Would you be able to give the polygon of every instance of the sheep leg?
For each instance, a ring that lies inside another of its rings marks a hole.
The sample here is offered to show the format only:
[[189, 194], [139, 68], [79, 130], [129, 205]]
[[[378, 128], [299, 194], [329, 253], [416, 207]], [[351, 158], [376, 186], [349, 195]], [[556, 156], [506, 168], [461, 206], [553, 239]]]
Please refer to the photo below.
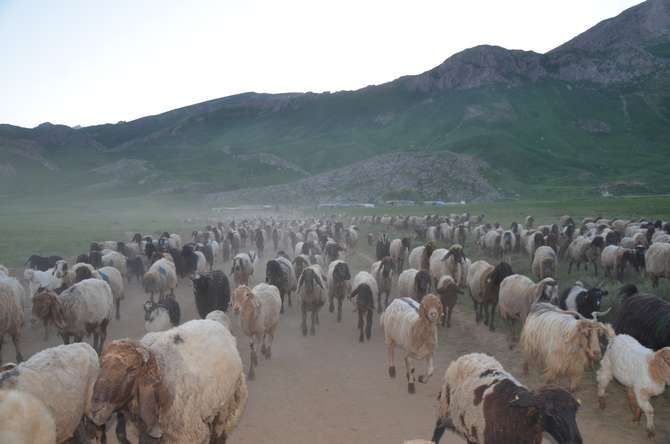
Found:
[[412, 394], [415, 393], [415, 370], [412, 359], [407, 354], [405, 358], [406, 371], [406, 375], [408, 382], [408, 393]]
[[427, 383], [434, 371], [433, 355], [431, 353], [426, 359], [427, 364], [426, 373], [425, 375], [420, 375], [418, 379], [420, 383]]
[[495, 331], [494, 321], [495, 317], [495, 313], [497, 305], [494, 303], [488, 305], [490, 305], [490, 319], [489, 330], [491, 331]]
[[264, 332], [262, 337], [261, 344], [261, 353], [267, 360], [266, 353], [267, 353], [266, 342], [267, 333]]
[[598, 276], [598, 271], [597, 262], [595, 261], [592, 262], [594, 269], [594, 276]]
[[341, 322], [342, 318], [342, 310], [343, 298], [338, 298], [337, 315], [337, 321], [338, 323]]
[[[448, 307], [447, 309], [446, 324], [447, 328], [450, 328], [451, 324], [451, 320], [453, 309], [453, 307]], [[444, 323], [443, 324], [444, 326]]]
[[257, 355], [256, 355], [254, 338], [253, 335], [250, 339], [250, 364], [249, 373], [248, 377], [250, 381], [255, 379], [255, 367], [257, 364]]
[[509, 349], [511, 350], [514, 348], [515, 340], [515, 320], [513, 319], [507, 319], [506, 321], [508, 325], [509, 329], [508, 334], [507, 336]]
[[652, 275], [651, 278], [652, 284], [652, 288], [656, 288], [658, 287], [659, 279], [657, 276]]
[[315, 324], [319, 324], [318, 323], [317, 311], [314, 309], [312, 310], [311, 311], [311, 320], [310, 331], [310, 335], [315, 335]]
[[476, 324], [480, 322], [479, 303], [473, 300], [475, 315]]
[[569, 275], [571, 272], [571, 270], [573, 265], [573, 261], [571, 260], [569, 260], [568, 273]]
[[119, 443], [124, 444], [130, 444], [130, 442], [127, 438], [126, 425], [126, 418], [122, 412], [118, 412], [116, 416], [117, 422], [115, 429], [115, 434], [117, 439]]
[[47, 321], [43, 321], [44, 331], [43, 341], [48, 341], [49, 337], [48, 323]]
[[15, 348], [17, 364], [23, 361], [23, 357], [21, 351], [20, 352], [19, 339], [19, 334], [15, 334], [11, 336], [13, 344]]
[[270, 343], [266, 346], [266, 359], [271, 359], [272, 352], [271, 348], [274, 340], [274, 330], [272, 331], [267, 332], [267, 335], [269, 338], [268, 342]]
[[120, 320], [120, 299], [116, 298], [115, 297], [115, 302], [114, 300], [116, 310], [115, 314], [115, 318], [116, 320]]
[[396, 374], [396, 369], [394, 363], [394, 344], [391, 342], [387, 344], [387, 357], [389, 368], [388, 366], [388, 371], [389, 375], [391, 378], [395, 378]]
[[628, 404], [630, 409], [633, 414], [633, 422], [639, 422], [641, 417], [642, 412], [637, 402], [635, 393], [632, 388], [627, 388], [627, 398]]
[[605, 400], [605, 392], [609, 384], [613, 378], [613, 375], [610, 366], [609, 360], [607, 354], [601, 362], [601, 367], [597, 374], [597, 390], [599, 405], [600, 409], [604, 409], [606, 405]]
[[306, 324], [307, 309], [305, 303], [301, 303], [302, 318], [301, 327], [303, 336], [307, 336], [307, 322]]
[[646, 425], [647, 433], [649, 438], [653, 438], [655, 436], [654, 415], [654, 411], [652, 406], [649, 401], [649, 398], [642, 393], [636, 392], [635, 394], [638, 405], [641, 412], [644, 412], [646, 420]]
[[331, 294], [328, 295], [329, 303], [329, 312], [332, 313], [333, 313], [335, 309], [334, 300], [334, 296]]
[[359, 330], [359, 342], [364, 342], [364, 328], [363, 311], [362, 307], [357, 307], [358, 319], [358, 324], [357, 326]]
[[381, 292], [378, 292], [378, 302], [377, 313], [381, 314], [382, 312], [382, 308], [381, 299], [382, 295]]
[[368, 309], [367, 312], [366, 329], [365, 333], [368, 340], [370, 340], [371, 336], [371, 331], [373, 316], [373, 309]]

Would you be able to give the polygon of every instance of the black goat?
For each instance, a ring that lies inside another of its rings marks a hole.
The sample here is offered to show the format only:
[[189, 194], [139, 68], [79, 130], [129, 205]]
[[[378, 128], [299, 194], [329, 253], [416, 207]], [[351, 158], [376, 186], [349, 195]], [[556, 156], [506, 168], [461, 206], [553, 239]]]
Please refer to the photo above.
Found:
[[209, 312], [216, 310], [227, 311], [230, 300], [230, 284], [228, 278], [222, 270], [216, 270], [211, 272], [201, 274], [196, 278], [192, 278], [193, 284], [196, 307], [201, 318], [205, 318]]
[[644, 346], [656, 350], [670, 346], [670, 303], [658, 297], [652, 295], [639, 293], [637, 287], [632, 284], [626, 284], [620, 288], [619, 293], [621, 300], [613, 325], [617, 334], [627, 334], [635, 338]]

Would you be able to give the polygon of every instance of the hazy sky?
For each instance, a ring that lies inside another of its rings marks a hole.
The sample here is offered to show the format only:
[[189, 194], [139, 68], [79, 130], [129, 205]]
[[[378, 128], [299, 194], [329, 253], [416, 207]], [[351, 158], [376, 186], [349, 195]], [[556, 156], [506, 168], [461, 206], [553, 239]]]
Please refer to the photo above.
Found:
[[243, 92], [335, 91], [382, 83], [407, 74], [417, 74], [438, 65], [451, 54], [479, 44], [493, 44], [512, 49], [548, 51], [604, 19], [614, 16], [641, 0], [461, 0], [415, 1], [340, 0], [328, 2], [313, 0], [240, 0], [182, 1], [0, 0], [0, 122], [32, 127], [42, 122], [86, 125], [132, 119], [215, 98]]

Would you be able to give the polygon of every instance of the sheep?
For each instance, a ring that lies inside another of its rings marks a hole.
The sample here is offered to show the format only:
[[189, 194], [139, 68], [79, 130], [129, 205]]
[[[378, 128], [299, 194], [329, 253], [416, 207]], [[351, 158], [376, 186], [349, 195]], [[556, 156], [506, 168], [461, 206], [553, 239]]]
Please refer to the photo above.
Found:
[[[377, 308], [379, 314], [387, 307], [392, 288], [393, 271], [394, 267], [393, 260], [390, 256], [387, 256], [372, 264], [370, 273], [371, 272], [377, 282], [378, 292]], [[382, 307], [382, 294], [385, 294], [385, 301]]]
[[279, 289], [282, 302], [281, 312], [283, 313], [284, 309], [284, 298], [288, 296], [289, 306], [291, 305], [291, 293], [297, 289], [297, 280], [293, 266], [290, 260], [281, 256], [279, 256], [274, 259], [269, 260], [266, 265], [266, 283], [276, 286]]
[[136, 277], [137, 281], [140, 282], [145, 272], [145, 268], [143, 260], [140, 256], [136, 256], [128, 258], [126, 262], [128, 271], [128, 280], [130, 281], [131, 277]]
[[18, 299], [14, 288], [7, 282], [0, 280], [0, 362], [2, 362], [1, 349], [2, 351], [2, 343], [6, 334], [10, 336], [15, 347], [16, 359], [20, 363], [23, 359], [20, 349], [20, 336], [24, 321], [23, 311], [21, 303]]
[[665, 389], [666, 384], [670, 384], [670, 347], [665, 347], [655, 352], [643, 346], [634, 338], [625, 334], [620, 334], [610, 339], [608, 346], [601, 362], [601, 366], [597, 373], [599, 403], [601, 408], [605, 409], [605, 391], [610, 382], [614, 378], [627, 388], [629, 406], [633, 412], [635, 422], [639, 422], [642, 411], [646, 418], [646, 426], [648, 437], [653, 438], [655, 434], [654, 419], [654, 411], [649, 398], [662, 394]]
[[601, 265], [606, 276], [616, 276], [617, 280], [622, 281], [626, 264], [632, 265], [638, 273], [644, 266], [645, 261], [644, 256], [644, 247], [639, 247], [634, 249], [630, 249], [615, 245], [608, 245], [601, 253]]
[[495, 331], [494, 323], [495, 312], [498, 301], [498, 294], [500, 285], [502, 281], [513, 273], [511, 266], [505, 262], [500, 262], [498, 265], [494, 266], [485, 261], [481, 260], [473, 263], [468, 267], [467, 282], [467, 286], [475, 308], [475, 319], [478, 324], [483, 318], [484, 324], [488, 326], [490, 331]]
[[3, 272], [0, 272], [0, 282], [3, 282], [11, 287], [16, 301], [22, 311], [25, 303], [26, 296], [25, 289], [19, 280]]
[[306, 320], [307, 312], [311, 312], [311, 318], [310, 335], [315, 335], [315, 324], [318, 324], [318, 312], [325, 303], [325, 291], [323, 274], [320, 266], [316, 265], [311, 265], [304, 270], [301, 275], [298, 282], [298, 293], [301, 304], [302, 319], [301, 326], [303, 335], [307, 335], [307, 324]]
[[653, 243], [647, 250], [645, 255], [646, 271], [652, 282], [654, 288], [658, 287], [658, 283], [660, 278], [670, 279], [670, 244], [662, 243]]
[[557, 255], [553, 248], [544, 245], [536, 248], [533, 258], [531, 267], [533, 275], [538, 279], [541, 280], [548, 277], [555, 277], [558, 263]]
[[410, 297], [419, 302], [430, 291], [431, 285], [431, 279], [429, 273], [425, 270], [417, 270], [413, 268], [410, 268], [403, 271], [398, 278], [398, 294], [403, 297]]
[[390, 240], [386, 233], [381, 233], [378, 238], [375, 249], [376, 257], [377, 260], [381, 260], [385, 257], [390, 256]]
[[213, 320], [218, 322], [225, 326], [231, 333], [232, 324], [230, 319], [226, 313], [220, 310], [214, 310], [207, 314], [208, 315], [204, 318], [208, 320]]
[[349, 297], [351, 299], [355, 297], [356, 301], [355, 303], [358, 314], [359, 342], [364, 342], [366, 336], [369, 341], [371, 335], [372, 320], [374, 309], [374, 301], [376, 294], [378, 297], [378, 289], [377, 282], [373, 275], [365, 271], [360, 271], [354, 278], [352, 284], [353, 290]]
[[435, 242], [429, 240], [424, 246], [420, 246], [415, 248], [410, 252], [408, 262], [409, 267], [419, 270], [424, 270], [428, 271], [430, 267], [430, 258], [432, 254], [436, 247]]
[[38, 444], [51, 444], [56, 442], [56, 431], [53, 417], [50, 412], [41, 401], [29, 393], [15, 390], [0, 390], [0, 442], [7, 444], [21, 444], [25, 443]]
[[59, 294], [49, 290], [45, 290], [37, 294], [34, 298], [32, 312], [34, 317], [40, 319], [45, 323], [50, 321], [55, 324], [65, 344], [69, 344], [71, 335], [76, 342], [80, 342], [88, 335], [93, 334], [93, 348], [100, 352], [106, 338], [107, 326], [110, 320], [113, 307], [113, 299], [111, 287], [104, 281], [93, 278], [84, 280], [75, 284]]
[[516, 249], [516, 244], [517, 240], [515, 234], [510, 230], [506, 230], [501, 233], [500, 239], [500, 244], [499, 251], [501, 256], [507, 254], [508, 261], [511, 261], [511, 255]]
[[442, 318], [442, 326], [450, 327], [453, 309], [457, 302], [459, 294], [463, 291], [457, 284], [455, 280], [450, 275], [445, 275], [440, 278], [434, 292], [439, 296], [440, 300], [447, 315]]
[[470, 443], [490, 444], [497, 443], [529, 443], [538, 444], [543, 441], [543, 432], [549, 433], [559, 443], [583, 443], [575, 416], [581, 403], [567, 392], [558, 388], [547, 387], [531, 392], [512, 375], [506, 371], [496, 359], [488, 355], [480, 353], [471, 353], [460, 357], [451, 363], [445, 373], [443, 384], [438, 399], [438, 418], [432, 438], [433, 442], [438, 444], [446, 428], [459, 434]]
[[279, 291], [275, 286], [262, 283], [257, 285], [252, 289], [243, 285], [236, 288], [233, 292], [233, 312], [240, 316], [240, 325], [243, 333], [250, 338], [250, 358], [249, 379], [253, 380], [255, 376], [255, 368], [258, 363], [256, 351], [256, 343], [261, 343], [261, 352], [266, 359], [271, 359], [271, 350], [276, 330], [278, 326], [281, 306], [281, 300]]
[[569, 263], [568, 273], [571, 273], [572, 266], [575, 262], [577, 265], [577, 271], [583, 262], [586, 270], [588, 267], [588, 262], [592, 263], [594, 268], [594, 275], [597, 276], [597, 265], [601, 252], [604, 247], [604, 239], [600, 236], [596, 236], [593, 238], [588, 238], [583, 236], [579, 236], [570, 243], [567, 251]]
[[[453, 244], [448, 250], [441, 259], [445, 264], [445, 272], [453, 278], [460, 287], [465, 287], [466, 283], [468, 263], [463, 248], [460, 244]], [[435, 283], [437, 283], [436, 279]]]
[[502, 231], [498, 230], [490, 230], [485, 233], [482, 237], [480, 243], [480, 249], [485, 253], [496, 257], [500, 256], [500, 247], [501, 243]]
[[192, 278], [195, 302], [198, 313], [201, 318], [205, 318], [208, 313], [214, 310], [218, 310], [227, 311], [230, 300], [230, 286], [228, 278], [223, 271], [219, 270], [204, 273]]
[[345, 231], [345, 242], [347, 249], [352, 250], [356, 248], [357, 243], [359, 235], [358, 234], [358, 227], [354, 226], [349, 226]]
[[159, 292], [159, 300], [163, 300], [165, 296], [165, 292], [169, 291], [171, 296], [174, 298], [174, 290], [177, 285], [177, 275], [174, 263], [167, 255], [152, 264], [144, 275], [142, 281], [143, 288], [145, 292], [150, 294], [150, 300], [154, 302], [154, 294]]
[[328, 290], [329, 310], [332, 314], [335, 310], [335, 300], [337, 300], [337, 315], [336, 319], [338, 323], [341, 322], [342, 316], [342, 304], [346, 294], [350, 294], [351, 284], [351, 275], [349, 267], [347, 263], [341, 260], [335, 260], [329, 264], [327, 279]]
[[578, 313], [585, 318], [597, 320], [598, 317], [606, 315], [610, 310], [603, 312], [599, 312], [602, 302], [602, 298], [609, 293], [605, 290], [601, 289], [602, 283], [597, 286], [590, 289], [586, 289], [581, 281], [577, 281], [572, 287], [567, 289], [563, 292], [558, 300], [558, 306], [562, 309]]
[[93, 389], [90, 418], [97, 425], [104, 425], [113, 412], [118, 411], [133, 422], [140, 434], [139, 442], [148, 442], [153, 439], [168, 444], [184, 443], [225, 442], [236, 426], [245, 408], [248, 394], [240, 356], [236, 346], [236, 340], [224, 326], [214, 320], [193, 320], [166, 331], [146, 334], [140, 341], [116, 340], [109, 344], [100, 358], [100, 372]]
[[180, 324], [181, 311], [178, 303], [175, 299], [167, 298], [157, 303], [150, 300], [145, 302], [143, 306], [145, 314], [145, 331], [150, 332], [165, 331]]
[[249, 285], [250, 279], [254, 272], [255, 255], [252, 251], [248, 253], [239, 253], [233, 258], [231, 271], [230, 273], [233, 277], [234, 286]]
[[38, 289], [43, 288], [51, 290], [58, 290], [63, 284], [63, 280], [56, 278], [53, 274], [53, 270], [42, 271], [31, 269], [26, 269], [24, 272], [24, 279], [28, 281], [29, 295], [30, 299], [34, 296]]
[[99, 278], [108, 283], [112, 291], [115, 308], [115, 319], [120, 320], [120, 301], [125, 298], [124, 285], [124, 279], [120, 272], [115, 267], [107, 266], [99, 269], [97, 271]]
[[[341, 245], [332, 239], [331, 239], [327, 241], [324, 249], [325, 251], [327, 262], [329, 263], [338, 259], [339, 257], [339, 251], [346, 251]], [[296, 275], [299, 276], [299, 275], [296, 269]]]
[[627, 334], [633, 337], [645, 347], [655, 350], [670, 346], [670, 303], [656, 296], [640, 293], [634, 284], [626, 284], [619, 291], [621, 301], [613, 325], [617, 334]]
[[393, 239], [390, 244], [389, 249], [390, 255], [393, 259], [396, 273], [398, 275], [402, 272], [404, 263], [406, 257], [408, 257], [411, 246], [410, 240], [408, 237], [404, 237], [401, 239]]
[[405, 351], [406, 376], [408, 381], [408, 393], [415, 393], [415, 371], [412, 359], [425, 359], [427, 363], [426, 373], [418, 378], [419, 383], [427, 383], [434, 370], [433, 361], [433, 355], [438, 343], [437, 324], [443, 314], [443, 307], [438, 297], [432, 294], [424, 296], [420, 304], [410, 298], [404, 297], [393, 300], [380, 317], [380, 324], [384, 330], [388, 356], [388, 373], [391, 378], [395, 378], [396, 372], [394, 360], [394, 349], [397, 345]]
[[31, 255], [27, 260], [24, 265], [29, 266], [29, 268], [41, 271], [46, 271], [51, 268], [53, 268], [56, 262], [63, 259], [61, 256], [52, 255], [52, 256], [45, 257], [37, 255]]
[[523, 325], [533, 304], [539, 302], [552, 302], [558, 298], [558, 284], [553, 278], [549, 277], [535, 283], [527, 277], [519, 274], [513, 274], [503, 279], [499, 287], [499, 310], [501, 319], [507, 323], [509, 328], [508, 341], [511, 350], [516, 342], [515, 331], [516, 333], [515, 324], [517, 320]]
[[84, 428], [84, 415], [88, 413], [95, 380], [99, 374], [98, 354], [85, 342], [48, 348], [33, 355], [27, 360], [0, 373], [0, 389], [9, 389], [29, 393], [42, 402], [51, 414], [55, 424], [56, 442], [63, 442], [71, 438], [78, 438], [76, 442], [88, 442]]
[[118, 252], [110, 250], [102, 250], [102, 266], [110, 266], [116, 268], [120, 272], [125, 280], [127, 276], [127, 262], [126, 257], [122, 254]]
[[602, 353], [599, 340], [599, 336], [609, 337], [615, 335], [611, 327], [596, 321], [582, 318], [576, 313], [564, 311], [550, 304], [544, 303], [537, 303], [532, 306], [524, 325], [520, 340], [524, 363], [524, 372], [527, 373], [531, 362], [543, 368], [546, 383], [550, 383], [563, 375], [570, 377], [569, 389], [572, 393], [579, 385], [586, 365], [599, 360]]

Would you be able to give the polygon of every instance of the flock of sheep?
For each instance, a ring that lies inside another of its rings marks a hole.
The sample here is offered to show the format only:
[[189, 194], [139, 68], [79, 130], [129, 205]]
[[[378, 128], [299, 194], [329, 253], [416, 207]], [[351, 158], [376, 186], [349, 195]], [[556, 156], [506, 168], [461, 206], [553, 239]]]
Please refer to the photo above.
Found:
[[[440, 324], [448, 328], [460, 297], [467, 292], [474, 303], [475, 319], [494, 331], [496, 314], [506, 324], [510, 348], [519, 347], [526, 372], [532, 366], [542, 371], [548, 385], [568, 377], [568, 391], [552, 384], [531, 392], [492, 357], [481, 353], [466, 354], [451, 363], [445, 373], [432, 441], [437, 443], [447, 429], [474, 443], [540, 443], [545, 432], [561, 443], [583, 442], [575, 419], [580, 405], [572, 395], [587, 368], [597, 367], [598, 399], [604, 409], [606, 388], [613, 378], [627, 387], [630, 404], [637, 420], [644, 412], [649, 436], [654, 434], [653, 409], [649, 401], [670, 383], [670, 304], [655, 296], [641, 293], [631, 284], [622, 285], [617, 313], [600, 308], [606, 290], [575, 281], [560, 292], [556, 274], [559, 259], [578, 268], [591, 266], [597, 275], [599, 265], [608, 276], [623, 281], [626, 272], [646, 272], [655, 288], [660, 278], [670, 278], [670, 223], [587, 218], [577, 224], [567, 215], [554, 224], [535, 227], [532, 216], [508, 229], [467, 214], [444, 216], [377, 216], [292, 220], [261, 218], [216, 223], [191, 234], [191, 242], [184, 243], [178, 234], [164, 233], [157, 237], [135, 234], [130, 241], [95, 242], [72, 263], [58, 256], [30, 256], [23, 276], [29, 290], [0, 265], [0, 347], [5, 334], [14, 342], [17, 362], [0, 366], [0, 443], [106, 440], [106, 426], [114, 419], [119, 442], [129, 442], [126, 427], [130, 424], [142, 442], [225, 442], [243, 414], [248, 396], [246, 379], [254, 379], [258, 364], [257, 347], [267, 360], [284, 311], [295, 303], [301, 311], [301, 334], [315, 336], [324, 304], [340, 323], [344, 299], [351, 299], [357, 311], [360, 343], [370, 339], [376, 312], [384, 333], [390, 378], [396, 377], [395, 350], [402, 349], [409, 394], [432, 377]], [[105, 340], [111, 317], [118, 319], [126, 285], [136, 277], [149, 297], [144, 305], [146, 334], [140, 339]], [[23, 361], [19, 343], [26, 309], [43, 325], [45, 337], [54, 326], [65, 345], [48, 348]], [[359, 225], [372, 229], [367, 239], [377, 255], [369, 270], [354, 272], [347, 260], [359, 246]], [[191, 279], [199, 318], [182, 323], [180, 307], [173, 293], [180, 279]], [[250, 354], [246, 373], [231, 328], [230, 312], [238, 316], [241, 332], [249, 338]], [[526, 254], [535, 279], [513, 272], [511, 257]], [[261, 259], [265, 260], [265, 274], [254, 287], [254, 270]], [[426, 361], [425, 372], [416, 376], [416, 360]], [[496, 259], [497, 263], [469, 259], [477, 254]], [[229, 273], [214, 268], [217, 262], [231, 266]], [[93, 347], [81, 341], [92, 335]], [[391, 232], [410, 234], [391, 238]], [[273, 256], [263, 258], [272, 247]]]

